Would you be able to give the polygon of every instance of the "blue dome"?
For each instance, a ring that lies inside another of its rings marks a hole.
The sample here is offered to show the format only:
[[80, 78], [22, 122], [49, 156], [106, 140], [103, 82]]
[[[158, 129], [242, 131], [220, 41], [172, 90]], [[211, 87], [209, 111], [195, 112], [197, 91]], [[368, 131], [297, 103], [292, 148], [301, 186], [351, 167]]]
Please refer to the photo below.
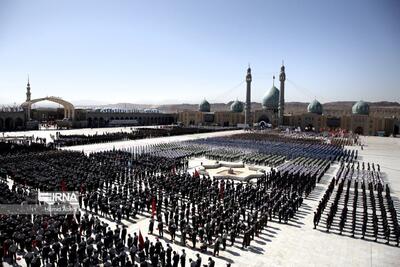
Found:
[[232, 112], [240, 113], [243, 112], [244, 106], [245, 105], [241, 102], [237, 100], [232, 103], [230, 108]]
[[318, 114], [321, 115], [323, 112], [323, 108], [320, 102], [316, 100], [314, 100], [308, 105], [307, 110], [310, 113]]
[[352, 109], [352, 113], [358, 115], [369, 115], [369, 105], [365, 102], [361, 100], [360, 100], [353, 105]]
[[279, 91], [274, 85], [265, 95], [263, 98], [262, 103], [263, 108], [266, 109], [278, 109], [279, 105]]
[[208, 101], [204, 99], [199, 105], [199, 111], [204, 112], [210, 112], [210, 105]]

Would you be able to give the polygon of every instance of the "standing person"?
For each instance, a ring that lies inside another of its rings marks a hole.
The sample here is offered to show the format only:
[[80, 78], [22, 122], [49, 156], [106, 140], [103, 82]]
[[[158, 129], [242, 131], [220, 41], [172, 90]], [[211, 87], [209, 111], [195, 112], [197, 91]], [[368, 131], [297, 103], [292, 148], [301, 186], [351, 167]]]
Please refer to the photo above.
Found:
[[183, 227], [182, 231], [181, 229], [181, 235], [182, 245], [185, 246], [186, 246], [186, 232], [187, 234], [186, 229], [186, 227]]
[[154, 219], [151, 219], [149, 225], [149, 234], [153, 234], [154, 223]]
[[[9, 248], [9, 252], [11, 255], [13, 262], [14, 263], [16, 263], [16, 257], [17, 247], [13, 241]], [[45, 262], [44, 256], [43, 258], [43, 262]], [[47, 257], [47, 255], [45, 256]], [[47, 258], [45, 259], [47, 260]]]
[[173, 242], [175, 241], [176, 231], [177, 228], [175, 223], [172, 223], [170, 227], [171, 241]]
[[208, 267], [215, 267], [215, 262], [210, 256], [208, 262]]
[[159, 256], [160, 260], [161, 266], [164, 267], [166, 263], [165, 260], [165, 251], [162, 245], [161, 247]]
[[220, 245], [221, 241], [220, 243], [220, 237], [218, 237], [215, 241], [214, 245], [214, 249], [213, 256], [215, 257], [217, 255], [219, 256]]
[[198, 253], [196, 254], [197, 258], [196, 263], [196, 267], [201, 267], [201, 264], [202, 260], [199, 254]]
[[136, 254], [137, 252], [137, 248], [133, 243], [129, 251], [132, 263], [134, 264], [135, 262]]
[[169, 244], [167, 244], [167, 248], [166, 252], [167, 258], [167, 266], [171, 266], [171, 265], [172, 249]]
[[191, 239], [192, 238], [193, 249], [196, 248], [197, 236], [196, 232], [193, 228]]
[[226, 249], [227, 235], [225, 231], [222, 237], [222, 241], [223, 249], [224, 251]]
[[125, 245], [126, 241], [126, 239], [127, 231], [126, 226], [123, 226], [123, 228], [121, 232], [121, 237], [123, 245]]
[[159, 237], [163, 237], [163, 223], [161, 219], [158, 223]]
[[232, 230], [230, 234], [231, 247], [232, 246], [233, 246], [235, 242], [236, 234], [234, 230]]
[[145, 239], [144, 245], [146, 257], [150, 256], [149, 255], [149, 252], [150, 242], [148, 238], [149, 237], [145, 237], [146, 241]]
[[173, 251], [173, 267], [178, 267], [179, 261], [180, 258], [178, 253], [175, 252], [177, 251]]
[[127, 243], [129, 250], [132, 246], [133, 244], [133, 239], [131, 235], [129, 233], [128, 235], [128, 239]]
[[137, 247], [138, 247], [138, 237], [136, 232], [134, 232], [133, 243], [134, 246]]
[[186, 256], [185, 249], [182, 249], [182, 253], [180, 257], [180, 261], [181, 267], [185, 267]]

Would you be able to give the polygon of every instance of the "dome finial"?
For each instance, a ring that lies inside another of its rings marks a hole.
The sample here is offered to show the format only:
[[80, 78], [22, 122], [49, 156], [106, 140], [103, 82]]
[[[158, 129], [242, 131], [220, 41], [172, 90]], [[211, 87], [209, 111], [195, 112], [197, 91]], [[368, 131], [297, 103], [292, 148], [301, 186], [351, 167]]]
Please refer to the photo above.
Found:
[[274, 87], [275, 76], [273, 76], [273, 85]]

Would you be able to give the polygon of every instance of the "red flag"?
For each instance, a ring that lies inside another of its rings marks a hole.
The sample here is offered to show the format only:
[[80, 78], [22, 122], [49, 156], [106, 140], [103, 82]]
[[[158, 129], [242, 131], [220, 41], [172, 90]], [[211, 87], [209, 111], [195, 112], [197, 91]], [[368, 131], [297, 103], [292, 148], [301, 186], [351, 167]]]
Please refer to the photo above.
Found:
[[67, 191], [67, 189], [64, 179], [62, 179], [61, 182], [61, 189], [63, 192]]
[[194, 176], [195, 178], [199, 178], [200, 176], [199, 171], [198, 173], [197, 169], [195, 169]]
[[152, 199], [152, 218], [154, 218], [154, 216], [156, 213], [156, 201], [154, 197]]
[[139, 250], [143, 250], [144, 248], [144, 244], [145, 246], [144, 241], [144, 240], [140, 230], [139, 231]]
[[84, 191], [84, 186], [85, 185], [81, 184], [80, 189], [80, 193], [83, 193]]
[[171, 171], [172, 174], [175, 175], [176, 175], [176, 169], [175, 165], [173, 165]]
[[222, 181], [220, 184], [220, 193], [219, 191], [220, 198], [221, 200], [224, 196], [224, 184]]

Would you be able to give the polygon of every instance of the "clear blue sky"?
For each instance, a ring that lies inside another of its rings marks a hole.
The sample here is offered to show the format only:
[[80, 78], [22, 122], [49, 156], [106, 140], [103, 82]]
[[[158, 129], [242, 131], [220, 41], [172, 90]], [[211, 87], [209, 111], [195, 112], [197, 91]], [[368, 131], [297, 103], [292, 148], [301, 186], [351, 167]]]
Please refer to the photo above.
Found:
[[237, 98], [245, 100], [245, 84], [238, 86], [244, 79], [246, 69], [249, 61], [253, 71], [252, 101], [259, 101], [272, 84], [272, 74], [278, 75], [282, 59], [286, 62], [288, 81], [286, 95], [288, 101], [311, 101], [314, 97], [323, 102], [339, 100], [400, 101], [400, 0], [351, 0], [237, 1], [201, 0], [171, 1], [72, 1], [36, 1], [0, 0], [0, 103], [21, 103], [25, 98], [26, 79], [29, 72], [33, 98], [54, 95], [76, 103], [91, 101], [105, 103], [129, 102], [134, 103], [197, 103], [205, 98], [211, 102], [227, 102]]

